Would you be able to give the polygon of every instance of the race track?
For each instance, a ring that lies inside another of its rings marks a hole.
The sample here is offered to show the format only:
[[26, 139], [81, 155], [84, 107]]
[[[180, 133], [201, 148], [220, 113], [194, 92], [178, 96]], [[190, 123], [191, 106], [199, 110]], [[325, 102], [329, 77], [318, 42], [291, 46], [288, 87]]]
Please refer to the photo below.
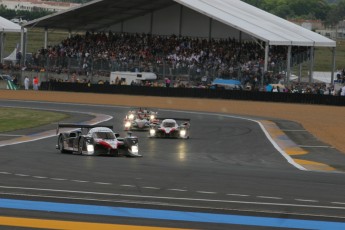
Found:
[[[55, 148], [57, 136], [0, 147], [0, 217], [30, 218], [132, 225], [137, 226], [151, 226], [181, 228], [214, 229], [228, 229], [232, 227], [236, 229], [303, 228], [314, 226], [337, 229], [345, 228], [345, 195], [345, 174], [341, 172], [321, 172], [299, 169], [288, 161], [267, 137], [255, 117], [241, 117], [222, 114], [176, 111], [157, 109], [161, 117], [178, 117], [191, 119], [191, 138], [187, 140], [173, 139], [149, 139], [146, 132], [133, 132], [138, 136], [142, 158], [89, 157], [60, 153]], [[10, 106], [63, 111], [71, 114], [73, 122], [85, 122], [94, 118], [93, 114], [101, 114], [103, 119], [112, 118], [102, 124], [114, 125], [121, 135], [126, 135], [122, 130], [122, 120], [129, 108], [125, 107], [85, 105], [80, 104], [10, 101], [0, 100], [1, 106]], [[122, 208], [121, 214], [93, 213], [93, 206], [98, 211], [105, 207]], [[52, 131], [56, 125], [50, 125], [44, 128]], [[35, 135], [18, 131], [18, 135]], [[90, 210], [90, 212], [76, 212], [77, 209]], [[77, 205], [62, 208], [61, 204]], [[36, 201], [47, 203], [39, 203], [40, 209]], [[249, 219], [255, 217], [259, 219]]]

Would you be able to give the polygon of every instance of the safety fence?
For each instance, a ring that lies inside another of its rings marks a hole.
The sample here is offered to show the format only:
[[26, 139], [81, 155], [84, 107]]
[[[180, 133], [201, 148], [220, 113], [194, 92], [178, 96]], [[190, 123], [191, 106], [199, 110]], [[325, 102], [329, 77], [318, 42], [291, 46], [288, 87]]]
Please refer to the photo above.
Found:
[[96, 93], [113, 94], [136, 95], [167, 97], [203, 98], [218, 99], [223, 99], [246, 100], [252, 101], [273, 102], [293, 103], [312, 104], [326, 105], [341, 106], [345, 106], [345, 97], [341, 96], [337, 96], [316, 94], [286, 93], [279, 93], [241, 90], [230, 90], [202, 88], [180, 88], [154, 87], [136, 86], [118, 85], [96, 84], [79, 83], [57, 82], [42, 82], [40, 89], [43, 90], [57, 91], [76, 92]]

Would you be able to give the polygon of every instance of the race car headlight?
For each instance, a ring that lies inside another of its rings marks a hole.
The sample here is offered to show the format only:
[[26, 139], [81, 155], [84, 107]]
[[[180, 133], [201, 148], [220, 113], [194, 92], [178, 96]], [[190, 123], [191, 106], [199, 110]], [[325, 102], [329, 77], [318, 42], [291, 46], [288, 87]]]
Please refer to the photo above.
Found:
[[125, 122], [125, 127], [127, 128], [131, 126], [131, 122]]
[[128, 117], [129, 120], [133, 120], [134, 118], [134, 114], [130, 114]]
[[87, 152], [94, 152], [94, 146], [89, 144], [87, 144]]
[[154, 129], [150, 129], [149, 132], [151, 136], [154, 136], [156, 132]]
[[152, 114], [150, 117], [150, 120], [154, 120], [155, 118], [154, 114], [153, 116]]
[[185, 131], [187, 130], [180, 130], [180, 135], [181, 137], [185, 137], [187, 132]]
[[133, 145], [132, 147], [131, 145], [131, 152], [134, 153], [138, 153], [138, 146], [137, 145]]

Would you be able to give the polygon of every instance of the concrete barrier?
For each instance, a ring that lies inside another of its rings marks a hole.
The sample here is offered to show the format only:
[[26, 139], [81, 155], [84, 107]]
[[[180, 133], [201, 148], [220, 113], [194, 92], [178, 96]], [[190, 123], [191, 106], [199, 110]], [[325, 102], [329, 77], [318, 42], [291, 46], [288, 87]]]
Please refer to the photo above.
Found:
[[7, 81], [5, 81], [1, 80], [0, 83], [0, 89], [7, 89]]

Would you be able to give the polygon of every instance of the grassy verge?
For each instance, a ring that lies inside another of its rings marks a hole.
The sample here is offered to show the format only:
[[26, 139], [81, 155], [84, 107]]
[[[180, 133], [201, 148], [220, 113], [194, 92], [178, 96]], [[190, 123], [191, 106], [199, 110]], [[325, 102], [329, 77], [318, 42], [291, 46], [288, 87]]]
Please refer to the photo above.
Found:
[[[330, 48], [325, 48], [317, 47], [315, 50], [315, 71], [325, 71], [330, 72], [332, 68], [332, 49]], [[345, 61], [344, 57], [345, 53], [345, 40], [339, 40], [337, 41], [336, 52], [336, 69], [340, 70], [344, 68], [345, 68]]]
[[5, 108], [0, 108], [0, 132], [5, 132], [17, 130], [22, 129], [35, 127], [48, 124], [59, 121], [68, 117], [67, 114], [36, 110], [25, 109]]

